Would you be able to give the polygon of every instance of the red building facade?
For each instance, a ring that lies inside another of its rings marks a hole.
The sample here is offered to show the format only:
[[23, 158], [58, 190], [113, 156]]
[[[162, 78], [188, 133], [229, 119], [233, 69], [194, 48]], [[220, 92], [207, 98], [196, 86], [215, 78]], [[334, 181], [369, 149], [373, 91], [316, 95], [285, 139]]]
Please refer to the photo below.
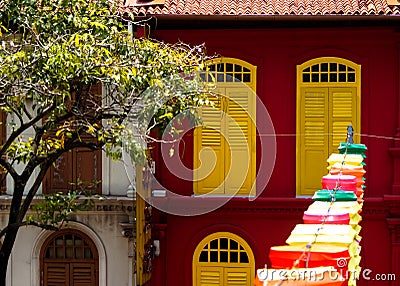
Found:
[[[220, 208], [202, 215], [192, 216], [181, 216], [155, 210], [153, 218], [153, 238], [160, 241], [160, 255], [154, 259], [151, 285], [202, 285], [202, 279], [211, 279], [212, 275], [221, 275], [220, 285], [227, 285], [240, 277], [239, 273], [248, 273], [254, 278], [254, 269], [260, 268], [269, 263], [268, 255], [270, 246], [284, 244], [295, 224], [302, 223], [302, 213], [311, 202], [311, 198], [301, 191], [299, 184], [301, 173], [297, 163], [302, 159], [299, 141], [304, 132], [301, 125], [304, 110], [300, 108], [302, 92], [301, 85], [302, 78], [297, 67], [314, 60], [320, 65], [337, 60], [339, 65], [347, 62], [359, 67], [358, 80], [351, 78], [352, 68], [346, 70], [348, 78], [337, 83], [357, 83], [356, 99], [360, 101], [351, 106], [359, 118], [356, 134], [361, 142], [368, 147], [367, 156], [365, 201], [363, 206], [361, 266], [372, 271], [369, 277], [361, 277], [358, 285], [397, 285], [400, 278], [400, 197], [400, 43], [398, 7], [375, 1], [368, 1], [367, 5], [361, 1], [342, 2], [343, 6], [330, 7], [329, 3], [321, 4], [304, 3], [296, 8], [288, 3], [275, 6], [274, 14], [254, 4], [237, 3], [231, 6], [224, 1], [202, 1], [196, 5], [190, 1], [167, 1], [160, 5], [133, 6], [134, 12], [143, 17], [154, 15], [158, 21], [150, 21], [150, 37], [171, 43], [182, 41], [191, 45], [205, 44], [208, 54], [242, 61], [256, 67], [256, 93], [268, 111], [276, 134], [275, 164], [267, 185], [262, 187], [256, 182], [256, 191], [259, 196], [254, 200], [238, 196], [232, 198]], [[176, 160], [176, 158], [164, 159], [156, 149], [155, 153], [157, 179], [166, 189], [188, 198], [196, 198], [193, 181], [178, 179], [168, 171], [165, 160]], [[184, 146], [180, 145], [180, 155], [186, 167], [193, 168], [196, 134], [190, 133], [185, 136]], [[263, 134], [256, 133], [256, 171], [263, 173], [262, 156], [260, 138]], [[156, 199], [161, 204], [185, 204], [185, 199], [175, 199], [168, 197]], [[338, 85], [324, 84], [323, 76], [324, 70], [319, 70], [319, 81], [328, 94]], [[397, 282], [391, 278], [381, 279], [375, 274], [396, 274]], [[320, 169], [316, 172], [326, 173], [326, 165], [318, 163]], [[218, 261], [212, 261], [212, 251], [218, 252]], [[209, 196], [202, 200], [221, 200], [221, 197]], [[258, 116], [256, 126], [266, 124]], [[241, 249], [245, 253], [242, 260], [232, 258], [241, 255]], [[204, 253], [209, 256], [202, 261], [196, 261]], [[326, 106], [338, 106], [328, 100]], [[335, 120], [331, 112], [327, 120]], [[226, 262], [223, 258], [223, 254], [230, 257]], [[335, 70], [328, 69], [327, 75]], [[232, 240], [240, 246], [232, 245]]]

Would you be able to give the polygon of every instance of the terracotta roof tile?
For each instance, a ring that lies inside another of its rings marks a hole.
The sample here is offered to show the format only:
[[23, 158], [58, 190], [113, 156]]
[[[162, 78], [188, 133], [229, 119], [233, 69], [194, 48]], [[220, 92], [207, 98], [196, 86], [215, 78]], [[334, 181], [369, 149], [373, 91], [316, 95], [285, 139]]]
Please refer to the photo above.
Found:
[[348, 15], [400, 15], [400, 8], [397, 6], [389, 6], [386, 0], [165, 0], [164, 5], [160, 5], [134, 6], [135, 0], [126, 0], [125, 7], [135, 14], [144, 16], [145, 15], [333, 15], [337, 14]]

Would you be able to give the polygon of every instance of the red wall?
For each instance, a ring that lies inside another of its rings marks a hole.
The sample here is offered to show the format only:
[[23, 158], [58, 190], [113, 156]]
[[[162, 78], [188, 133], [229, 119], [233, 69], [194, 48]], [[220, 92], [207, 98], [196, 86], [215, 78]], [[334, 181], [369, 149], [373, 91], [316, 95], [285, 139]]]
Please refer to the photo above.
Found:
[[[367, 145], [367, 172], [362, 239], [362, 266], [371, 269], [377, 273], [388, 273], [392, 271], [391, 258], [391, 240], [386, 221], [389, 212], [382, 197], [391, 193], [393, 178], [393, 160], [389, 153], [389, 148], [393, 146], [393, 140], [382, 137], [394, 137], [398, 124], [398, 83], [398, 35], [390, 28], [360, 28], [282, 29], [238, 30], [194, 30], [152, 31], [152, 37], [173, 43], [179, 40], [192, 45], [205, 43], [209, 55], [219, 55], [238, 58], [257, 66], [257, 93], [269, 111], [277, 134], [296, 134], [296, 65], [317, 57], [331, 56], [345, 58], [361, 65], [362, 81], [361, 99], [362, 103], [362, 143]], [[296, 199], [296, 188], [295, 184], [296, 142], [295, 136], [278, 136], [275, 167], [271, 178], [261, 197], [255, 202], [251, 203], [243, 199], [234, 199], [223, 208], [206, 215], [191, 217], [181, 217], [159, 213], [154, 221], [166, 223], [166, 231], [162, 241], [161, 256], [156, 259], [152, 285], [191, 285], [192, 257], [196, 245], [207, 235], [216, 231], [231, 231], [244, 238], [254, 250], [257, 268], [268, 262], [268, 248], [273, 245], [282, 245], [296, 223], [301, 223], [302, 212], [312, 201]], [[172, 191], [184, 195], [192, 195], [192, 183], [178, 180], [171, 175], [159, 159], [157, 165], [157, 175], [165, 187]], [[193, 144], [190, 133], [185, 142], [184, 162], [188, 167], [192, 165]], [[359, 285], [391, 285], [390, 282], [374, 281], [360, 281]]]
[[[396, 132], [398, 112], [397, 45], [397, 35], [389, 29], [327, 29], [313, 30], [307, 29], [258, 30], [181, 31], [154, 31], [152, 36], [170, 42], [182, 41], [194, 45], [205, 43], [209, 55], [219, 55], [239, 58], [257, 66], [257, 94], [262, 100], [271, 116], [277, 134], [296, 134], [296, 65], [317, 57], [328, 56], [342, 57], [362, 65], [362, 109], [362, 134], [392, 137]], [[392, 160], [387, 150], [394, 144], [392, 140], [364, 136], [361, 141], [368, 146], [367, 170], [368, 174], [368, 196], [382, 196], [392, 187]], [[276, 160], [274, 172], [263, 196], [270, 197], [295, 197], [295, 164], [296, 140], [295, 136], [278, 136]], [[177, 181], [169, 176], [168, 171], [159, 164], [158, 172], [164, 185], [172, 190]], [[192, 162], [192, 142], [189, 138], [185, 143], [184, 161], [190, 166]], [[188, 194], [187, 190], [191, 188], [191, 182], [187, 182], [181, 190], [184, 194]]]

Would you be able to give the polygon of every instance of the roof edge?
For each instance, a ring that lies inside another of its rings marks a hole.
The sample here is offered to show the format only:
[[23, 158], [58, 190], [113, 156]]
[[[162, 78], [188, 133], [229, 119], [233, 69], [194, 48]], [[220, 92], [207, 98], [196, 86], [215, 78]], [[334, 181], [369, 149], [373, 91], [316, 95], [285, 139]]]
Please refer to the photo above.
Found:
[[175, 20], [185, 21], [189, 20], [204, 21], [211, 21], [209, 20], [218, 21], [299, 21], [297, 20], [306, 21], [333, 21], [331, 20], [339, 21], [343, 20], [360, 21], [400, 21], [400, 15], [394, 14], [387, 15], [383, 14], [353, 15], [341, 14], [307, 15], [234, 15], [202, 15], [180, 14], [150, 14], [146, 15], [136, 15], [135, 18], [143, 20], [144, 19], [155, 18], [166, 21], [167, 20]]
[[340, 27], [363, 26], [398, 26], [400, 19], [400, 15], [356, 15], [302, 15], [269, 15], [267, 16], [253, 15], [179, 15], [151, 15], [147, 16], [136, 16], [135, 19], [141, 22], [147, 21], [149, 25], [159, 30], [196, 29], [234, 28], [261, 28], [284, 27], [298, 28], [307, 27]]

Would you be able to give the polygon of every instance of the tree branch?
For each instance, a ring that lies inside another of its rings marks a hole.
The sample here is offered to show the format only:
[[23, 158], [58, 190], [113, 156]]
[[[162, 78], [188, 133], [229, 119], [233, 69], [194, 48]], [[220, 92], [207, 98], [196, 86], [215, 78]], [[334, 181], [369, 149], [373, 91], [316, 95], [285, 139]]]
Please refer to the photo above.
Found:
[[48, 169], [51, 165], [56, 159], [57, 158], [50, 160], [46, 161], [48, 162], [43, 163], [42, 168], [41, 168], [39, 173], [34, 182], [20, 208], [17, 221], [22, 221], [26, 214], [33, 199], [36, 194], [38, 189], [44, 178], [46, 174]]
[[0, 159], [0, 164], [12, 177], [15, 181], [18, 177], [18, 175], [17, 173], [11, 164], [2, 157], [4, 156], [1, 156]]
[[[52, 225], [42, 225], [34, 221], [30, 221], [28, 224], [26, 221], [21, 221], [23, 222], [13, 224], [13, 225], [17, 225], [19, 227], [26, 226], [30, 225], [39, 227], [46, 230], [49, 230], [56, 231], [60, 229]], [[6, 234], [8, 230], [10, 225], [8, 225], [0, 231], [0, 239]]]
[[8, 149], [14, 140], [23, 133], [23, 132], [34, 124], [35, 124], [47, 115], [53, 110], [56, 108], [56, 103], [53, 99], [53, 103], [41, 113], [39, 114], [29, 121], [25, 123], [21, 124], [21, 125], [18, 129], [11, 133], [5, 144], [4, 144], [0, 150], [0, 154], [5, 154], [7, 149]]

